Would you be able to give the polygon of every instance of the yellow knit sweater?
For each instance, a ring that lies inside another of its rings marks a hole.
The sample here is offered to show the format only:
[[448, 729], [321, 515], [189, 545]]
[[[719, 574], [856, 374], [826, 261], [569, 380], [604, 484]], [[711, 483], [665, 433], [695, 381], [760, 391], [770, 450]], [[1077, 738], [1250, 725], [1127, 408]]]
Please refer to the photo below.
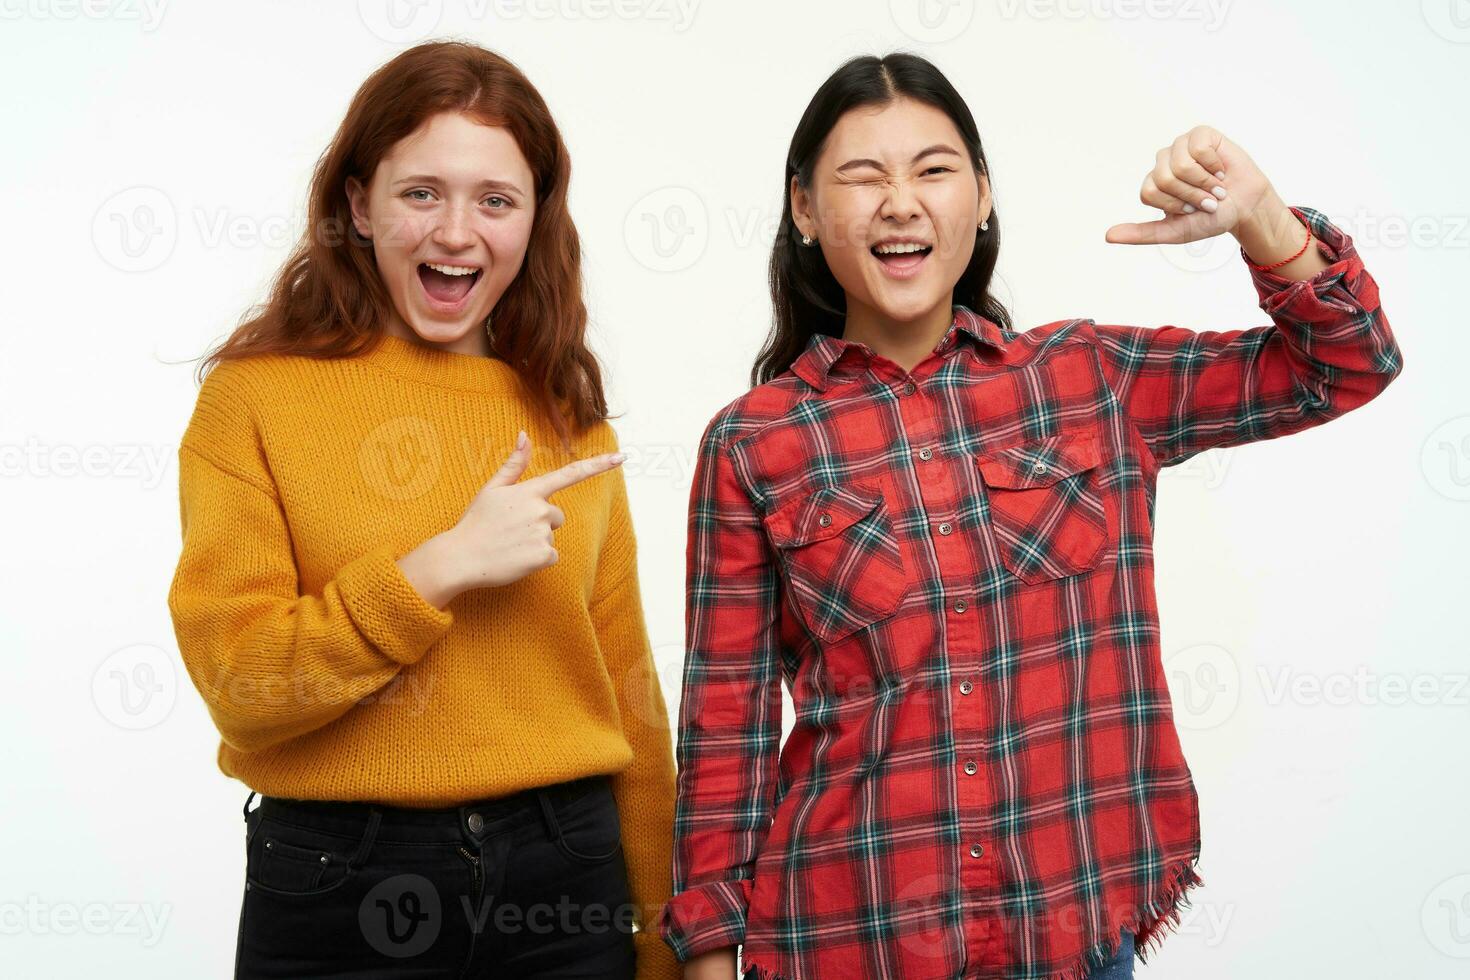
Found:
[[[183, 549], [167, 598], [182, 658], [220, 733], [219, 768], [260, 793], [298, 798], [379, 802], [402, 807], [444, 807], [591, 774], [613, 773], [632, 897], [639, 910], [639, 977], [676, 977], [679, 965], [657, 935], [657, 910], [670, 895], [674, 768], [666, 710], [652, 661], [640, 595], [635, 542], [621, 466], [557, 492], [549, 498], [567, 517], [554, 534], [560, 560], [509, 585], [463, 592], [440, 611], [405, 579], [395, 560], [452, 525], [509, 454], [520, 428], [533, 439], [533, 457], [523, 479], [564, 465], [554, 433], [534, 411], [510, 364], [387, 336], [369, 354], [331, 361], [278, 354], [222, 363], [204, 380], [179, 450]], [[576, 459], [618, 449], [615, 430], [603, 421], [572, 440]]]

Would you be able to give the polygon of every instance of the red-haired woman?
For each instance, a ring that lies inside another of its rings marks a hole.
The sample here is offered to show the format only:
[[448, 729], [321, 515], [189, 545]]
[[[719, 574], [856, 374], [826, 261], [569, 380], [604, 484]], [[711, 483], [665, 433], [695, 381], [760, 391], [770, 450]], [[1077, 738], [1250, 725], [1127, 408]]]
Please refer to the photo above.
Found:
[[569, 155], [541, 96], [510, 62], [473, 44], [431, 42], [401, 53], [364, 82], [312, 179], [307, 234], [280, 274], [268, 302], [213, 353], [179, 452], [183, 550], [168, 598], [183, 661], [220, 731], [219, 768], [246, 783], [246, 876], [235, 969], [239, 977], [484, 975], [491, 966], [517, 976], [676, 976], [675, 959], [649, 928], [669, 893], [674, 762], [641, 608], [634, 531], [597, 363], [586, 347], [578, 237], [567, 210]]

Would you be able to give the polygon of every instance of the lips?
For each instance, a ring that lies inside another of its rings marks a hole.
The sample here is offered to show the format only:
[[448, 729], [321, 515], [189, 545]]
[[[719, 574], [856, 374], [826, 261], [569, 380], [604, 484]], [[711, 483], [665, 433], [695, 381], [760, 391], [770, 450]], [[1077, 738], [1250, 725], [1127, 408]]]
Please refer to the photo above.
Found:
[[417, 275], [430, 306], [439, 312], [454, 313], [462, 309], [483, 275], [483, 270], [479, 267], [437, 263], [420, 263], [417, 268]]
[[870, 248], [870, 252], [888, 275], [894, 278], [910, 278], [920, 270], [933, 250], [932, 245], [917, 239], [883, 240]]

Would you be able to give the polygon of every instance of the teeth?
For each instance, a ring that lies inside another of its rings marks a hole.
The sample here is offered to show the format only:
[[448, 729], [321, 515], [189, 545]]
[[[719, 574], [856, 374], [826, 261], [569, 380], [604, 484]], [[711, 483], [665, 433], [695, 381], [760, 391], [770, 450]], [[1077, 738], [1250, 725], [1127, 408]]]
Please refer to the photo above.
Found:
[[424, 263], [427, 267], [446, 275], [453, 276], [458, 276], [471, 275], [478, 271], [478, 267], [464, 267], [445, 265], [430, 263]]
[[876, 245], [874, 250], [879, 254], [903, 254], [921, 251], [926, 249], [930, 246], [917, 243], [892, 243]]

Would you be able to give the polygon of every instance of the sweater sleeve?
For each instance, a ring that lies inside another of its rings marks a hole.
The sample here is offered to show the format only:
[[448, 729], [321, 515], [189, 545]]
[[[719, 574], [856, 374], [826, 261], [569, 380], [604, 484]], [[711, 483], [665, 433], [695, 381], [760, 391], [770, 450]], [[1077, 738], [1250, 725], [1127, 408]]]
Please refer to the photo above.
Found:
[[677, 980], [682, 972], [671, 950], [658, 938], [657, 921], [671, 893], [671, 849], [675, 776], [669, 720], [647, 632], [637, 568], [636, 543], [622, 467], [616, 467], [604, 477], [613, 482], [608, 532], [600, 555], [590, 610], [598, 641], [615, 690], [624, 734], [633, 752], [630, 766], [613, 777], [613, 789], [619, 812], [631, 897], [637, 911], [639, 930], [634, 936], [638, 980]]
[[207, 377], [179, 450], [182, 551], [167, 596], [181, 657], [226, 744], [242, 752], [258, 751], [322, 727], [348, 712], [358, 700], [386, 685], [406, 665], [418, 660], [449, 629], [454, 617], [426, 601], [406, 579], [387, 545], [350, 560], [317, 594], [301, 595], [288, 526], [247, 404], [227, 364]]
[[1225, 331], [1195, 331], [1172, 325], [1156, 328], [1092, 323], [1107, 380], [1160, 465], [1175, 465], [1205, 450], [1276, 438], [1310, 428], [1357, 408], [1378, 395], [1403, 369], [1403, 356], [1379, 302], [1377, 284], [1366, 269], [1349, 235], [1313, 208], [1293, 206], [1292, 211], [1312, 230], [1314, 245], [1330, 264], [1308, 279], [1292, 280], [1247, 266], [1262, 310], [1274, 321], [1268, 325]]

